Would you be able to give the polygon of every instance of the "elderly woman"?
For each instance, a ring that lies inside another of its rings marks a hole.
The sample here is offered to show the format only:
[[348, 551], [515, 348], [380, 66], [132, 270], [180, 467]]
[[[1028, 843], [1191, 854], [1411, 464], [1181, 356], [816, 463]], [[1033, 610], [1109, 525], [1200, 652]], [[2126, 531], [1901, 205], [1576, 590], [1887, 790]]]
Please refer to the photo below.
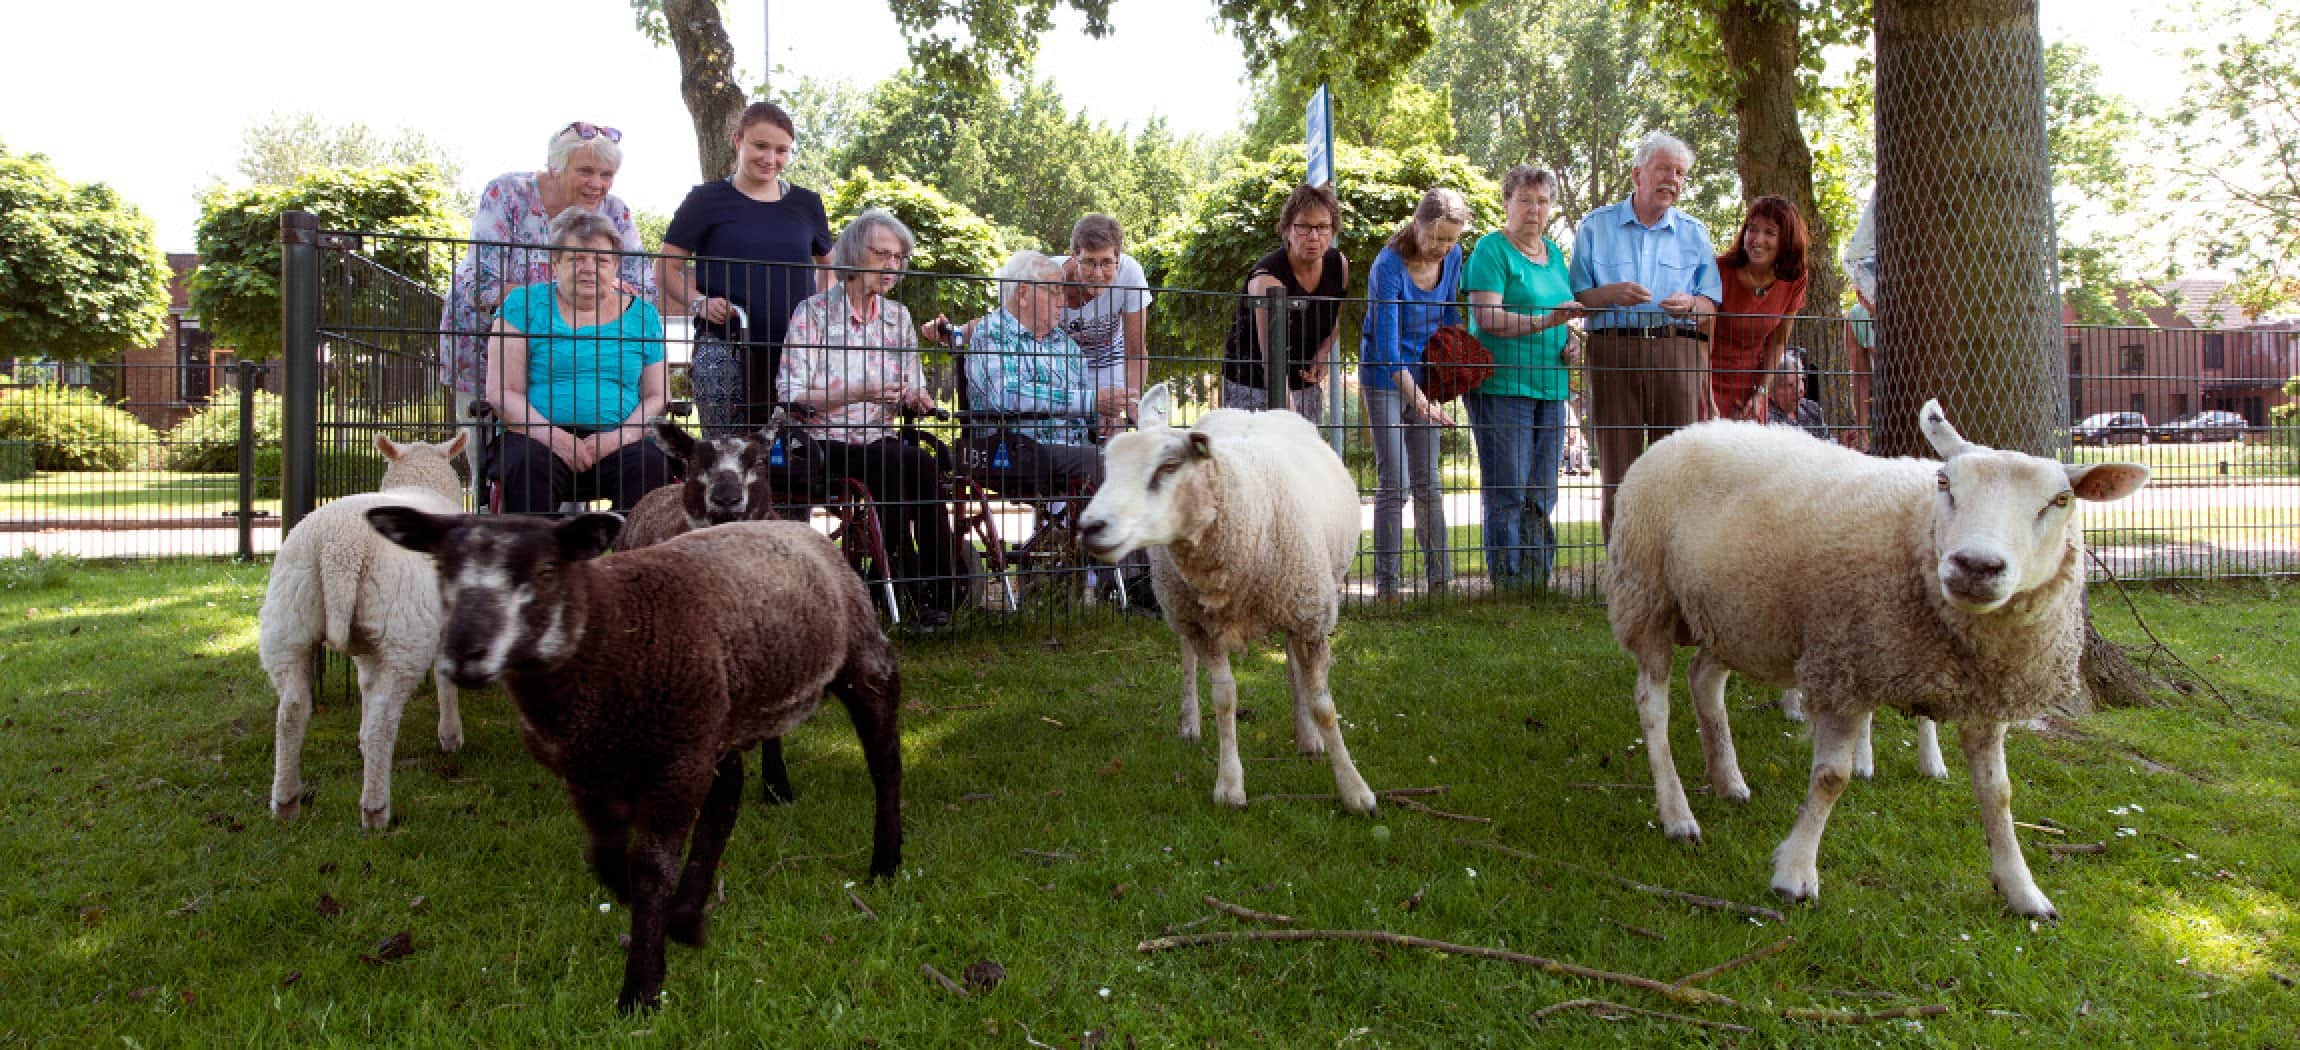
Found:
[[784, 404], [793, 407], [803, 429], [814, 438], [829, 474], [861, 479], [876, 499], [897, 577], [912, 581], [913, 621], [929, 629], [947, 624], [961, 589], [953, 575], [953, 533], [940, 501], [937, 464], [932, 454], [895, 436], [893, 427], [900, 412], [927, 413], [936, 407], [926, 386], [907, 308], [888, 297], [916, 246], [914, 235], [902, 222], [884, 209], [870, 208], [845, 225], [829, 252], [839, 284], [802, 301], [789, 318], [776, 388]]
[[1430, 590], [1442, 590], [1451, 580], [1438, 471], [1439, 429], [1455, 422], [1420, 393], [1421, 361], [1428, 338], [1439, 327], [1459, 321], [1455, 305], [1463, 260], [1458, 241], [1471, 215], [1459, 191], [1435, 187], [1427, 191], [1409, 220], [1399, 227], [1376, 258], [1369, 272], [1369, 304], [1361, 345], [1359, 379], [1371, 431], [1377, 478], [1374, 506], [1374, 567], [1378, 598], [1397, 601], [1401, 585], [1402, 517], [1410, 481], [1416, 520], [1416, 541], [1422, 551]]
[[1286, 348], [1288, 407], [1314, 422], [1323, 420], [1322, 386], [1334, 353], [1342, 296], [1348, 280], [1349, 262], [1338, 248], [1339, 203], [1331, 188], [1305, 185], [1295, 187], [1282, 207], [1276, 228], [1284, 247], [1261, 258], [1252, 266], [1226, 339], [1222, 376], [1222, 405], [1251, 411], [1269, 408], [1264, 341], [1270, 321], [1261, 299], [1271, 290], [1282, 288], [1288, 297], [1308, 301], [1289, 318]]
[[564, 209], [549, 225], [551, 281], [520, 286], [506, 295], [493, 330], [487, 386], [505, 430], [498, 455], [504, 512], [547, 513], [568, 499], [607, 498], [623, 510], [671, 477], [667, 460], [645, 436], [644, 420], [664, 412], [668, 397], [661, 317], [652, 305], [622, 290], [618, 283], [620, 232], [611, 220], [585, 209]]
[[[1123, 231], [1118, 221], [1106, 214], [1088, 214], [1077, 221], [1070, 235], [1070, 255], [1055, 260], [1062, 266], [1065, 288], [1058, 321], [1085, 353], [1090, 381], [1096, 389], [1117, 388], [1126, 391], [1125, 408], [1133, 408], [1147, 378], [1146, 329], [1150, 296], [1144, 271], [1133, 257], [1123, 253]], [[1105, 435], [1132, 419], [1130, 412], [1103, 418]]]
[[1710, 393], [1717, 411], [1727, 418], [1764, 421], [1770, 378], [1777, 371], [1791, 330], [1791, 320], [1805, 305], [1808, 282], [1805, 260], [1808, 247], [1804, 223], [1793, 204], [1782, 197], [1767, 195], [1753, 201], [1735, 239], [1733, 251], [1716, 257], [1725, 295], [1712, 334], [1710, 362]]
[[1466, 265], [1461, 283], [1470, 304], [1470, 330], [1495, 357], [1495, 373], [1464, 399], [1480, 464], [1485, 560], [1495, 590], [1544, 588], [1555, 561], [1555, 533], [1549, 517], [1556, 504], [1559, 461], [1568, 430], [1569, 366], [1576, 359], [1566, 324], [1576, 313], [1563, 250], [1545, 234], [1553, 215], [1558, 181], [1552, 172], [1520, 164], [1503, 179], [1504, 225], [1497, 235], [1480, 238]]
[[[552, 254], [544, 250], [551, 221], [572, 207], [603, 216], [613, 227], [616, 250], [634, 254], [644, 250], [629, 206], [609, 192], [621, 165], [620, 132], [615, 128], [579, 121], [568, 124], [550, 137], [544, 171], [507, 173], [492, 180], [482, 192], [473, 221], [468, 252], [454, 270], [442, 320], [441, 379], [455, 392], [457, 419], [466, 419], [470, 402], [485, 395], [488, 333], [508, 290], [555, 279]], [[617, 276], [624, 292], [651, 299], [656, 293], [652, 270], [639, 255], [624, 255], [618, 261]]]
[[[766, 424], [771, 416], [786, 326], [799, 302], [832, 286], [831, 272], [820, 268], [833, 242], [821, 196], [781, 177], [795, 146], [795, 124], [781, 107], [765, 102], [751, 104], [740, 114], [731, 137], [739, 155], [732, 176], [695, 186], [675, 211], [665, 232], [660, 271], [666, 307], [690, 313], [700, 321], [699, 336], [736, 350], [715, 369], [711, 358], [699, 352], [694, 374], [696, 400], [707, 430], [718, 432]], [[737, 330], [737, 307], [749, 318], [748, 331]]]
[[1037, 462], [1024, 468], [1048, 483], [1058, 480], [1098, 482], [1102, 474], [1098, 450], [1090, 446], [1088, 420], [1124, 414], [1126, 395], [1124, 388], [1093, 386], [1081, 347], [1058, 324], [1064, 297], [1062, 266], [1042, 253], [1026, 249], [1015, 253], [997, 274], [1004, 299], [1002, 308], [971, 325], [965, 365], [972, 411], [1021, 417], [1000, 425], [1006, 433], [1032, 439]]

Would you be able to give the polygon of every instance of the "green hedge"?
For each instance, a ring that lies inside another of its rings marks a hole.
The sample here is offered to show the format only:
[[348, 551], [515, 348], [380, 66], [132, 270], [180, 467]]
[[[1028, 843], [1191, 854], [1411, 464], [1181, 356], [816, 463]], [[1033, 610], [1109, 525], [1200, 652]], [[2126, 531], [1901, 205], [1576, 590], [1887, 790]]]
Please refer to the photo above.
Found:
[[0, 482], [10, 482], [30, 479], [36, 471], [34, 445], [29, 441], [9, 440], [0, 442]]
[[[167, 434], [166, 467], [171, 470], [201, 472], [232, 472], [238, 470], [238, 446], [240, 435], [240, 399], [237, 390], [227, 389], [219, 391], [207, 406], [180, 422]], [[255, 438], [258, 449], [279, 447], [281, 431], [281, 399], [276, 395], [262, 390], [254, 392]]]
[[0, 393], [0, 441], [27, 441], [33, 443], [35, 467], [40, 470], [75, 471], [119, 471], [148, 468], [159, 435], [129, 413], [106, 402], [99, 393], [84, 388], [42, 385]]
[[[319, 452], [317, 468], [317, 499], [322, 502], [350, 495], [374, 492], [380, 486], [385, 466], [382, 456], [371, 445], [351, 448], [322, 448]], [[283, 462], [280, 448], [276, 445], [258, 449], [254, 462], [257, 499], [275, 499], [282, 497]]]

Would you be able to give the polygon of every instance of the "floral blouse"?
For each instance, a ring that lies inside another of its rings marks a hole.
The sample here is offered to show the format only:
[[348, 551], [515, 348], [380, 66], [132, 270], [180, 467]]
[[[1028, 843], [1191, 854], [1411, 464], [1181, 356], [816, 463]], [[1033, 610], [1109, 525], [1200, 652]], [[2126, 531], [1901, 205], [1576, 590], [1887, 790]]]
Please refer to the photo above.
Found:
[[[895, 382], [923, 389], [925, 385], [911, 317], [904, 305], [883, 296], [875, 297], [869, 316], [857, 316], [842, 284], [807, 298], [794, 311], [785, 338], [777, 388], [780, 401], [822, 404], [843, 400], [848, 387]], [[861, 444], [892, 436], [895, 407], [876, 401], [845, 403], [800, 423], [810, 436]]]
[[[531, 245], [535, 248], [473, 243], [455, 269], [441, 322], [440, 375], [442, 383], [465, 395], [484, 396], [486, 340], [496, 313], [508, 290], [553, 279], [547, 247], [550, 215], [545, 211], [535, 172], [515, 172], [496, 177], [483, 190], [473, 221], [470, 241]], [[645, 257], [631, 256], [622, 260], [621, 275], [626, 291], [650, 302], [657, 298], [654, 268]], [[638, 252], [644, 250], [629, 208], [618, 197], [607, 195], [599, 210], [619, 231], [623, 251]]]

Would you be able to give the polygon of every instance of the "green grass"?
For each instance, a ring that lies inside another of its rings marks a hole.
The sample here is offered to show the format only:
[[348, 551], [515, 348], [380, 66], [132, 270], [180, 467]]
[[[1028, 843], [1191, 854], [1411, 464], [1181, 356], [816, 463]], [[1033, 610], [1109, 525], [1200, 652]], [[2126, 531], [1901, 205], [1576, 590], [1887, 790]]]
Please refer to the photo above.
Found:
[[[155, 516], [204, 518], [237, 509], [238, 475], [234, 473], [186, 473], [163, 471], [131, 471], [123, 472], [43, 472], [27, 480], [0, 484], [0, 519], [40, 519], [82, 517]], [[278, 514], [279, 499], [275, 496], [255, 501], [258, 512]]]
[[2071, 463], [2140, 462], [2152, 467], [2152, 482], [2192, 482], [2215, 485], [2239, 483], [2248, 478], [2282, 478], [2300, 474], [2300, 459], [2292, 446], [2275, 442], [2266, 433], [2256, 433], [2244, 442], [2154, 443], [2143, 445], [2078, 446], [2071, 449]]
[[[317, 793], [299, 823], [274, 824], [266, 814], [273, 698], [254, 660], [262, 566], [39, 566], [0, 573], [0, 1044], [1078, 1046], [1091, 1029], [1115, 1046], [2289, 1045], [2300, 1004], [2271, 974], [2300, 975], [2300, 610], [2287, 586], [2157, 590], [2138, 596], [2155, 631], [2230, 694], [2096, 716], [2060, 734], [2015, 733], [2017, 815], [2067, 827], [2069, 841], [2107, 842], [2107, 853], [2051, 861], [2032, 848], [2040, 883], [2067, 917], [2038, 930], [2009, 916], [1991, 891], [1965, 779], [1918, 782], [1908, 722], [1880, 720], [1880, 778], [1856, 784], [1839, 807], [1822, 854], [1824, 896], [1783, 926], [1655, 901], [1564, 869], [1546, 869], [1453, 843], [1486, 839], [1671, 888], [1765, 904], [1771, 846], [1786, 832], [1802, 790], [1807, 746], [1744, 688], [1732, 693], [1742, 757], [1756, 796], [1746, 807], [1694, 796], [1708, 842], [1696, 850], [1651, 828], [1650, 794], [1570, 785], [1646, 779], [1629, 702], [1631, 674], [1599, 611], [1581, 603], [1451, 606], [1444, 614], [1355, 614], [1338, 635], [1337, 694], [1358, 762], [1376, 788], [1449, 784], [1430, 803], [1493, 825], [1446, 822], [1390, 805], [1373, 821], [1316, 801], [1261, 801], [1242, 813], [1213, 806], [1213, 747], [1174, 738], [1174, 644], [1162, 625], [1142, 617], [1047, 637], [1041, 630], [965, 634], [903, 644], [908, 844], [902, 876], [887, 886], [854, 885], [877, 918], [855, 909], [847, 888], [864, 873], [867, 778], [835, 705], [791, 736], [794, 807], [747, 805], [723, 868], [726, 898], [705, 950], [672, 949], [665, 1010], [642, 1020], [612, 1014], [622, 909], [603, 914], [557, 789], [516, 742], [506, 701], [492, 691], [464, 698], [470, 745], [453, 758], [437, 755], [428, 690], [410, 708], [393, 798], [400, 823], [383, 835], [355, 828], [358, 764], [354, 705], [328, 702], [315, 718], [304, 766]], [[1752, 1010], [1703, 1012], [1755, 1027], [1755, 1037], [1724, 1037], [1667, 1022], [1527, 1016], [1548, 1002], [1589, 996], [1666, 1009], [1655, 997], [1498, 963], [1362, 944], [1237, 945], [1141, 956], [1137, 941], [1210, 914], [1202, 895], [1299, 917], [1304, 927], [1384, 930], [1506, 948], [1667, 981], [1794, 934], [1786, 952], [1711, 980], [1707, 987], [1760, 1007], [1948, 1004], [1950, 1014], [1921, 1022], [1845, 1027], [1792, 1023]], [[1238, 661], [1248, 718], [1240, 723], [1250, 793], [1331, 790], [1324, 765], [1293, 757], [1280, 663], [1267, 645]], [[998, 990], [965, 1001], [932, 986], [919, 966], [997, 960], [1009, 976]], [[360, 961], [395, 931], [410, 931], [415, 951], [383, 966]], [[2113, 595], [2099, 595], [2103, 630], [2128, 641], [2139, 636]], [[1682, 767], [1698, 776], [1689, 715], [1673, 733]]]

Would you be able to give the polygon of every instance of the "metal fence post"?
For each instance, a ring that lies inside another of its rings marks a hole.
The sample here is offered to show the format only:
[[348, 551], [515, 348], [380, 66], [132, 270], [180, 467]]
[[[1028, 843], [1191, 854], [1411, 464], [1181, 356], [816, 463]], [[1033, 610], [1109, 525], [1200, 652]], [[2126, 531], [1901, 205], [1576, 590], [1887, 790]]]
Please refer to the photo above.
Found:
[[310, 212], [290, 211], [280, 215], [282, 266], [281, 283], [283, 376], [282, 431], [282, 536], [314, 508], [316, 500], [316, 431], [320, 310], [320, 266], [317, 217]]
[[238, 558], [243, 562], [255, 559], [251, 525], [254, 519], [256, 430], [254, 388], [258, 367], [255, 363], [243, 359], [236, 362], [239, 403], [238, 470], [236, 525]]
[[1289, 390], [1289, 357], [1287, 352], [1290, 321], [1288, 316], [1290, 305], [1283, 287], [1272, 287], [1264, 294], [1268, 315], [1266, 335], [1264, 341], [1265, 389], [1268, 400], [1267, 408], [1273, 410], [1290, 407]]

